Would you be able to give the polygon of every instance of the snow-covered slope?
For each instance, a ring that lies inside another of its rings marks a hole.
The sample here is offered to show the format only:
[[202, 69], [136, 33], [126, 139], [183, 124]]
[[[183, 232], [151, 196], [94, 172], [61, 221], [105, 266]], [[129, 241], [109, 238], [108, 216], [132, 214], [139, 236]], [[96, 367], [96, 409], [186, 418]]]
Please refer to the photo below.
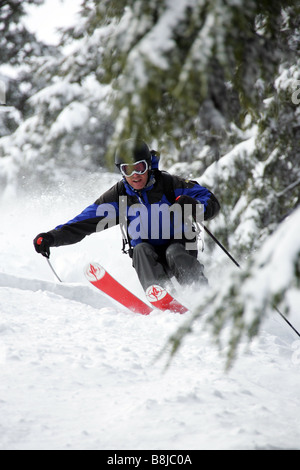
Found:
[[[182, 347], [165, 371], [169, 356], [167, 350], [160, 355], [170, 337], [186, 320], [190, 314], [184, 316], [155, 312], [148, 316], [133, 314], [102, 296], [88, 284], [82, 270], [89, 260], [102, 262], [110, 273], [138, 295], [144, 296], [129, 258], [122, 254], [120, 234], [118, 228], [86, 238], [81, 244], [52, 250], [51, 260], [64, 282], [57, 283], [45, 260], [34, 252], [32, 241], [34, 236], [72, 218], [113, 183], [113, 178], [102, 174], [98, 184], [72, 181], [56, 190], [29, 197], [8, 197], [1, 202], [0, 263], [0, 449], [267, 449], [281, 449], [300, 448], [300, 430], [298, 420], [300, 403], [299, 388], [300, 341], [276, 313], [265, 321], [259, 336], [248, 348], [244, 348], [232, 369], [226, 373], [224, 359], [204, 328], [204, 317], [197, 320], [194, 333], [186, 338]], [[197, 304], [197, 296], [185, 291], [181, 297], [190, 307]]]

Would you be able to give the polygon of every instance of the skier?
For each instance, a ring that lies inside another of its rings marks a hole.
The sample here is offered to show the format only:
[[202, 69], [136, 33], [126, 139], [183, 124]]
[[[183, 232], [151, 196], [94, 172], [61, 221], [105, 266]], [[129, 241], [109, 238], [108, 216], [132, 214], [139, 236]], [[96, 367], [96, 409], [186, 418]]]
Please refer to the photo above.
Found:
[[188, 244], [194, 235], [186, 235], [186, 219], [178, 219], [170, 210], [168, 219], [165, 212], [159, 212], [162, 207], [180, 207], [183, 214], [188, 205], [194, 219], [198, 216], [198, 209], [202, 206], [204, 213], [204, 220], [210, 220], [218, 214], [220, 206], [216, 198], [211, 192], [194, 181], [186, 180], [158, 169], [159, 157], [158, 153], [150, 149], [144, 141], [130, 139], [121, 143], [115, 153], [115, 164], [121, 173], [123, 178], [80, 214], [68, 222], [48, 232], [40, 233], [34, 240], [34, 246], [37, 252], [49, 258], [50, 248], [77, 243], [86, 236], [117, 224], [121, 225], [123, 236], [123, 252], [127, 243], [129, 247], [128, 251], [139, 279], [145, 291], [154, 283], [167, 287], [173, 275], [181, 285], [188, 285], [192, 283], [207, 284], [207, 280], [204, 274], [204, 266], [198, 261], [198, 250]]

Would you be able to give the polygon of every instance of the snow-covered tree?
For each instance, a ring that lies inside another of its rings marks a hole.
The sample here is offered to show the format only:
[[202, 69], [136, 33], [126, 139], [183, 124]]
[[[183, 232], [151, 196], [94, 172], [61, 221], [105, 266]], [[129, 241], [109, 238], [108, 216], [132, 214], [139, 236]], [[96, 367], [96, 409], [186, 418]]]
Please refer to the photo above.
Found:
[[41, 5], [45, 0], [0, 0], [0, 29], [1, 33], [0, 38], [1, 63], [9, 63], [12, 65], [19, 65], [23, 63], [32, 55], [41, 55], [44, 45], [38, 42], [34, 34], [28, 31], [28, 30], [21, 21], [26, 13], [26, 6], [32, 4]]
[[[110, 130], [109, 107], [107, 103], [107, 86], [102, 86], [95, 78], [95, 70], [99, 65], [98, 49], [99, 38], [92, 34], [79, 37], [76, 31], [74, 35], [70, 46], [70, 33], [66, 34], [58, 48], [45, 47], [43, 55], [36, 47], [36, 55], [30, 55], [18, 75], [18, 81], [26, 91], [25, 107], [26, 111], [24, 118], [15, 132], [0, 140], [0, 156], [6, 157], [0, 168], [0, 175], [3, 189], [10, 182], [17, 182], [19, 187], [35, 184], [43, 184], [57, 179], [57, 175], [65, 170], [90, 168], [94, 164], [105, 163], [104, 157]], [[15, 171], [7, 172], [7, 159], [13, 163], [9, 167]], [[65, 51], [65, 47], [72, 47], [71, 51]], [[25, 85], [30, 81], [30, 86]]]
[[167, 135], [179, 142], [184, 138], [192, 135], [197, 138], [206, 133], [212, 141], [224, 139], [230, 123], [245, 125], [244, 117], [250, 113], [258, 117], [261, 99], [271, 83], [286, 47], [281, 32], [286, 18], [281, 9], [296, 8], [295, 1], [269, 3], [262, 1], [223, 1], [182, 0], [177, 2], [156, 0], [151, 1], [139, 0], [120, 2], [86, 0], [86, 6], [97, 11], [92, 24], [107, 22], [115, 26], [115, 32], [104, 38], [103, 65], [99, 78], [113, 85], [116, 91], [114, 104], [117, 121], [116, 136], [147, 135], [161, 139]]
[[[37, 89], [32, 74], [28, 72], [28, 65], [33, 57], [41, 57], [53, 50], [44, 44], [37, 40], [34, 34], [27, 29], [22, 20], [26, 14], [26, 7], [30, 4], [41, 5], [45, 0], [32, 0], [18, 1], [4, 0], [0, 2], [0, 68], [4, 65], [6, 67], [1, 74], [2, 76], [1, 80], [5, 83], [6, 95], [7, 109], [2, 108], [1, 117], [1, 127], [0, 136], [7, 135], [14, 131], [20, 123], [20, 119], [26, 115], [26, 101], [31, 94]], [[12, 72], [9, 77], [5, 72], [8, 66]]]
[[[222, 278], [222, 282], [214, 284], [209, 291], [203, 294], [203, 298], [194, 314], [170, 340], [173, 355], [178, 349], [184, 337], [193, 331], [193, 325], [200, 318], [205, 318], [205, 326], [212, 332], [213, 336], [223, 352], [225, 351], [227, 366], [231, 366], [239, 348], [241, 340], [250, 339], [257, 335], [261, 325], [268, 315], [281, 315], [287, 320], [291, 309], [295, 303], [293, 299], [300, 288], [300, 240], [299, 236], [300, 224], [300, 207], [284, 220], [270, 237], [265, 241], [257, 252], [243, 263], [240, 270], [232, 264], [232, 270], [228, 269]], [[293, 335], [293, 323], [287, 326]], [[299, 326], [295, 331], [295, 340], [300, 331]]]
[[[0, 143], [0, 173], [1, 189], [5, 190], [6, 186], [11, 183], [16, 186], [21, 186], [20, 181], [25, 178], [27, 172], [31, 172], [28, 141], [30, 140], [30, 130], [32, 126], [32, 117], [34, 113], [29, 104], [29, 98], [47, 83], [47, 77], [41, 73], [37, 73], [37, 69], [41, 69], [46, 62], [57, 55], [55, 48], [39, 41], [34, 34], [29, 31], [22, 20], [26, 14], [26, 6], [31, 5], [41, 5], [45, 0], [38, 0], [12, 1], [0, 1], [0, 48], [1, 52], [0, 59], [0, 68], [6, 92], [6, 106], [0, 108]], [[41, 141], [40, 137], [35, 144], [36, 148]], [[30, 125], [24, 124], [28, 120]]]

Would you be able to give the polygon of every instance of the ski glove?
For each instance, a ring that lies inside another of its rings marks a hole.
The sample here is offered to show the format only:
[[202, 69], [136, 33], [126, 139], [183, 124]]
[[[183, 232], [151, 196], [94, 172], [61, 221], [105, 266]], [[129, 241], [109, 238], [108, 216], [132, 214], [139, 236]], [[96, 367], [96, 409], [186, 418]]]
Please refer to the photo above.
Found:
[[196, 220], [197, 214], [197, 205], [200, 204], [198, 200], [187, 195], [181, 195], [176, 199], [176, 203], [182, 206], [182, 210], [184, 210], [184, 206], [187, 205], [191, 205], [192, 207], [192, 214], [193, 220]]
[[33, 242], [35, 249], [38, 253], [43, 255], [44, 257], [49, 258], [50, 256], [50, 247], [53, 246], [54, 239], [52, 235], [48, 233], [42, 233], [38, 235], [37, 236]]

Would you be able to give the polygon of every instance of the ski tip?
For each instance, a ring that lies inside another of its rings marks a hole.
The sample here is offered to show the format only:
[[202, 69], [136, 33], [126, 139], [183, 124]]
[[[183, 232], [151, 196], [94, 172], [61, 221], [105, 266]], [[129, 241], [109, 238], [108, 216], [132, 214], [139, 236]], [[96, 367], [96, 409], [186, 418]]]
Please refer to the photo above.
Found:
[[188, 312], [188, 309], [170, 295], [167, 290], [162, 287], [158, 285], [151, 285], [146, 291], [146, 295], [147, 299], [152, 306], [161, 310], [165, 311], [169, 310], [175, 313], [180, 313], [180, 314]]
[[90, 282], [94, 282], [100, 280], [104, 277], [106, 271], [105, 270], [99, 263], [93, 262], [95, 263], [90, 263], [86, 266], [85, 270], [85, 274], [87, 278]]

